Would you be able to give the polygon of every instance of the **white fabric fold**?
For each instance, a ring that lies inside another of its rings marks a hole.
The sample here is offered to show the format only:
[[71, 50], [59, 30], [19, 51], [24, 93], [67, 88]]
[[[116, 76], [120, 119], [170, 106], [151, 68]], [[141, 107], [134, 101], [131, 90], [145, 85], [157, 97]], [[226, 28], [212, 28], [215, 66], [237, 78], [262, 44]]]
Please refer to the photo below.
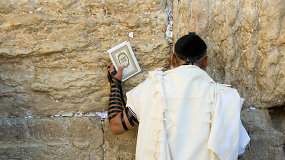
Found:
[[235, 89], [231, 88], [225, 86], [220, 84], [216, 84], [215, 94], [216, 102], [213, 109], [211, 129], [208, 144], [208, 148], [216, 154], [212, 154], [212, 160], [214, 155], [217, 155], [219, 159], [224, 160], [233, 160], [237, 159], [238, 155], [244, 152], [246, 146], [249, 142], [250, 139], [247, 133], [241, 123], [240, 116], [240, 112], [243, 100]]
[[[164, 126], [164, 121], [166, 120], [163, 116], [163, 111], [165, 110], [165, 106], [163, 94], [162, 90], [162, 77], [163, 71], [153, 71], [149, 73], [147, 80], [142, 83], [139, 89], [131, 91], [127, 93], [128, 102], [127, 104], [134, 112], [138, 113], [139, 120], [145, 120], [140, 122], [137, 142], [136, 157], [137, 160], [171, 160], [170, 156], [167, 138], [166, 133]], [[147, 97], [152, 97], [156, 101], [150, 101], [153, 103], [148, 103], [148, 101], [143, 101], [135, 102], [134, 99], [138, 94], [143, 95], [144, 93], [147, 94]], [[134, 105], [148, 107], [148, 109], [144, 108], [140, 108], [134, 107]], [[152, 92], [148, 91], [152, 90]]]

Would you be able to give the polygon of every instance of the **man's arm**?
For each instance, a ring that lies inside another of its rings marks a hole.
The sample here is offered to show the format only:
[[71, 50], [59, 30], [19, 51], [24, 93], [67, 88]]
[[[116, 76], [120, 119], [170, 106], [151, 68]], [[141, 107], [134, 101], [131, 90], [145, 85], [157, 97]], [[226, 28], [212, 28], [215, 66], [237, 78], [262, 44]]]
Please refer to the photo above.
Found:
[[129, 129], [131, 129], [134, 125], [138, 124], [138, 122], [134, 115], [132, 114], [130, 110], [126, 105], [123, 96], [121, 83], [123, 66], [118, 67], [118, 72], [116, 72], [114, 67], [115, 66], [111, 65], [108, 70], [108, 78], [111, 86], [110, 97], [108, 107], [108, 116], [110, 124], [110, 128], [112, 133], [117, 135], [123, 133]]

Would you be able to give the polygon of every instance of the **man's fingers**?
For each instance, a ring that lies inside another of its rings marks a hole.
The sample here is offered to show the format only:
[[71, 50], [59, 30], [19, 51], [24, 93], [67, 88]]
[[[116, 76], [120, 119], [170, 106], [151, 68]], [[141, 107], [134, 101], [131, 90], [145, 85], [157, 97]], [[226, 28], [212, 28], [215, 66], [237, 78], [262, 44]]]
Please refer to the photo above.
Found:
[[115, 69], [114, 65], [112, 63], [109, 68], [109, 72], [113, 72]]
[[120, 65], [118, 69], [119, 70], [117, 71], [122, 73], [124, 66], [122, 65]]
[[[114, 77], [118, 79], [118, 80], [122, 80], [122, 74], [124, 66], [122, 65], [121, 64], [118, 68], [118, 70]], [[114, 71], [115, 71], [115, 67], [112, 63], [108, 68], [108, 72], [110, 72], [110, 73]]]
[[115, 78], [119, 79], [120, 81], [122, 78], [122, 73], [124, 66], [122, 65], [121, 64], [118, 68], [117, 75], [116, 73]]

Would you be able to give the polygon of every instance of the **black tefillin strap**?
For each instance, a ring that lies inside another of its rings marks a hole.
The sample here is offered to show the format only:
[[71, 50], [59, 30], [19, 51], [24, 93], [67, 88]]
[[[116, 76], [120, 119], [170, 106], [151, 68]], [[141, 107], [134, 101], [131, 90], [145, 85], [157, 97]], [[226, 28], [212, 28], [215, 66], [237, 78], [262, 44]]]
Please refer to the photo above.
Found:
[[137, 119], [132, 112], [128, 106], [127, 108], [126, 106], [125, 111], [127, 118], [132, 126], [136, 125], [135, 124], [135, 123], [138, 124], [139, 123]]
[[120, 113], [121, 113], [121, 120], [123, 128], [124, 128], [127, 132], [128, 128], [125, 122], [124, 115], [124, 110], [126, 115], [126, 116], [130, 124], [133, 126], [136, 124], [134, 123], [138, 123], [137, 119], [134, 116], [129, 110], [129, 108], [125, 108], [126, 104], [123, 97], [122, 90], [121, 81], [114, 77], [115, 76], [117, 72], [115, 71], [111, 72], [111, 74], [108, 70], [108, 79], [111, 85], [110, 98], [109, 97], [108, 112], [108, 117], [109, 121]]
[[195, 61], [194, 58], [190, 57], [187, 57], [184, 64], [182, 65], [189, 65], [191, 62], [191, 65], [193, 65]]
[[195, 32], [189, 32], [188, 35], [193, 36], [197, 35], [196, 34]]
[[193, 65], [195, 61], [196, 61], [204, 56], [202, 53], [201, 55], [199, 55], [195, 57], [187, 57], [184, 64], [182, 65], [189, 65], [191, 62], [191, 65]]

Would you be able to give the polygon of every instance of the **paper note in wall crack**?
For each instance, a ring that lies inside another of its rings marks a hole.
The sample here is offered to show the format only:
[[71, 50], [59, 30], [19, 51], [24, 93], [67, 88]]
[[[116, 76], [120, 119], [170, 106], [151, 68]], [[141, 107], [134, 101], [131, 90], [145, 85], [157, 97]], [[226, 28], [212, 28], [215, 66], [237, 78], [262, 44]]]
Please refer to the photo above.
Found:
[[129, 43], [129, 42], [126, 41], [118, 45], [107, 51], [109, 54], [112, 62], [117, 70], [120, 65], [123, 64], [124, 66], [122, 77], [122, 81], [124, 81], [133, 76], [141, 71], [140, 67], [134, 54]]

